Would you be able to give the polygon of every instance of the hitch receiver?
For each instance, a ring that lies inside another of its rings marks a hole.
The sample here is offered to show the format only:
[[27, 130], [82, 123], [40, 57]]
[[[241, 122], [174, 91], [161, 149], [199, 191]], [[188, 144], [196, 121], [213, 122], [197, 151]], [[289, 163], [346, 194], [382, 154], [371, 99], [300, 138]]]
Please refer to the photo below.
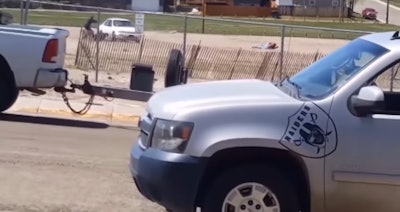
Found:
[[107, 98], [115, 98], [131, 100], [138, 101], [142, 101], [147, 102], [150, 98], [154, 93], [155, 92], [147, 92], [135, 90], [130, 90], [122, 88], [115, 88], [103, 86], [96, 86], [91, 84], [88, 79], [88, 75], [84, 75], [85, 79], [83, 85], [71, 85], [72, 88], [74, 88], [82, 90], [84, 94], [99, 96]]

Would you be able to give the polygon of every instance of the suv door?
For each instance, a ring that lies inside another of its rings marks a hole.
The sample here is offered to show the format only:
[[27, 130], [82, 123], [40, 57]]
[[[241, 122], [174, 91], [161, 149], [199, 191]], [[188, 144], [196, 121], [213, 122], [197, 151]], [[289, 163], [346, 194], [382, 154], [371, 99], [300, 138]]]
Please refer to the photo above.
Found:
[[364, 85], [375, 85], [385, 91], [385, 107], [384, 111], [364, 117], [358, 117], [352, 114], [349, 109], [349, 99], [340, 98], [334, 99], [331, 111], [333, 121], [336, 125], [338, 138], [338, 145], [335, 153], [325, 159], [325, 178], [326, 204], [327, 212], [348, 211], [370, 212], [375, 211], [396, 212], [400, 211], [400, 161], [400, 139], [397, 132], [400, 131], [400, 83], [395, 81], [391, 84], [391, 78], [397, 78], [400, 63], [397, 62], [392, 65], [381, 70], [376, 77], [371, 77]]

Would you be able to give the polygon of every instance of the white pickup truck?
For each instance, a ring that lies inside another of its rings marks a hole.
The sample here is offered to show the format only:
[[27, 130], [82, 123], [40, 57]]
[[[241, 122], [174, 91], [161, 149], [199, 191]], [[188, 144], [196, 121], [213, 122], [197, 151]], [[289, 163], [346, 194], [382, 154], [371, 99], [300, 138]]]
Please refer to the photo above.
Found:
[[32, 26], [10, 24], [6, 25], [0, 25], [0, 60], [0, 113], [10, 108], [18, 98], [19, 90], [25, 89], [39, 93], [41, 88], [64, 87], [67, 83], [67, 71], [63, 69], [66, 52], [66, 39], [69, 35], [68, 31], [60, 29], [47, 28]]

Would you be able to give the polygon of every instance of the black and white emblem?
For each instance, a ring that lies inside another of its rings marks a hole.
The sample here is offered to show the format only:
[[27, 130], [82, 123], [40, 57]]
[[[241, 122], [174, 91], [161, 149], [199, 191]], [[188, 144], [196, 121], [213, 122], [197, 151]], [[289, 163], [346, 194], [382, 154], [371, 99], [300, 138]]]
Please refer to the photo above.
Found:
[[317, 158], [324, 157], [334, 152], [337, 146], [337, 135], [335, 126], [328, 114], [319, 107], [312, 103], [305, 103], [296, 113], [289, 117], [287, 128], [284, 135], [280, 141], [280, 144], [293, 151], [305, 157]]

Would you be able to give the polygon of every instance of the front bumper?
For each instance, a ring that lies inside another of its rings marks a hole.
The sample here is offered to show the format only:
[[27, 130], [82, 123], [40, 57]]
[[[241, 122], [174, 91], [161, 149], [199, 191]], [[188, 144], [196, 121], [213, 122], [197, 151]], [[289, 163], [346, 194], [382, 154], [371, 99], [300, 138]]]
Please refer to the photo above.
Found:
[[130, 170], [137, 188], [141, 194], [150, 200], [157, 203], [170, 210], [178, 212], [190, 212], [195, 210], [195, 201], [201, 179], [206, 162], [206, 158], [199, 158], [181, 154], [170, 153], [150, 148], [144, 151], [137, 143], [132, 149], [130, 163]]

